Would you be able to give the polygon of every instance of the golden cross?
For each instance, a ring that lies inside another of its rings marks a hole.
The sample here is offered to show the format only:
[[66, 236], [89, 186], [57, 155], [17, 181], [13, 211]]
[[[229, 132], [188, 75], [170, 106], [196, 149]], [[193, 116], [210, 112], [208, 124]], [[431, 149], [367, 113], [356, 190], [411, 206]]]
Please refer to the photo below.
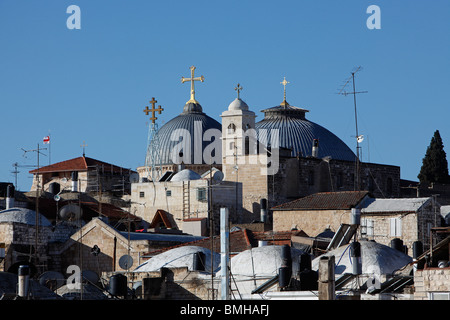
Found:
[[82, 145], [79, 146], [82, 147], [83, 147], [83, 157], [85, 157], [85, 147], [88, 145], [84, 143], [86, 142], [84, 140]]
[[240, 99], [240, 91], [244, 90], [243, 89], [243, 88], [238, 82], [237, 87], [235, 87], [235, 91], [236, 90], [238, 94], [237, 98]]
[[284, 87], [284, 99], [282, 103], [280, 104], [284, 106], [289, 104], [287, 102], [286, 99], [286, 85], [291, 82], [286, 81], [285, 76], [284, 79], [282, 82], [280, 82]]
[[190, 102], [194, 103], [198, 103], [195, 99], [194, 81], [199, 81], [204, 82], [204, 76], [194, 78], [194, 71], [196, 68], [195, 66], [191, 66], [190, 68], [191, 72], [191, 78], [186, 78], [182, 77], [181, 80], [182, 83], [189, 81], [191, 82], [191, 87], [190, 100], [186, 103], [190, 103]]
[[155, 109], [155, 105], [157, 101], [153, 96], [151, 101], [149, 101], [152, 105], [152, 109], [149, 109], [147, 105], [146, 107], [147, 108], [143, 110], [146, 114], [147, 116], [151, 111], [152, 113], [152, 117], [149, 119], [152, 120], [152, 123], [156, 123], [155, 122], [157, 118], [155, 115], [155, 112], [158, 112], [160, 115], [163, 110], [164, 110], [161, 106], [157, 106], [159, 107]]

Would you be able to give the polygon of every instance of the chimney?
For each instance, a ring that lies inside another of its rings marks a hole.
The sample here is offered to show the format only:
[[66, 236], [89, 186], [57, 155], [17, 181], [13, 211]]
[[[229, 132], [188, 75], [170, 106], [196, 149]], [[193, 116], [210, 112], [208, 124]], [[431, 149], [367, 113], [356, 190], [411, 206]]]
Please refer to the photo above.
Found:
[[14, 186], [10, 184], [10, 185], [7, 186], [7, 190], [6, 205], [6, 209], [9, 209], [14, 207], [15, 205], [15, 190]]
[[261, 222], [267, 223], [267, 199], [264, 198], [260, 200], [260, 208], [261, 206], [260, 213], [260, 218]]
[[74, 192], [78, 192], [78, 173], [77, 171], [73, 171], [71, 176], [72, 182], [72, 191]]
[[319, 143], [318, 139], [314, 139], [313, 141], [312, 150], [312, 157], [313, 157], [317, 158], [318, 156], [318, 151]]
[[30, 269], [28, 265], [20, 265], [18, 269], [18, 296], [22, 298], [28, 298]]
[[[229, 267], [229, 213], [228, 208], [220, 208], [220, 245], [221, 267], [221, 300], [229, 300], [230, 296]], [[211, 270], [213, 270], [213, 265], [211, 265]]]

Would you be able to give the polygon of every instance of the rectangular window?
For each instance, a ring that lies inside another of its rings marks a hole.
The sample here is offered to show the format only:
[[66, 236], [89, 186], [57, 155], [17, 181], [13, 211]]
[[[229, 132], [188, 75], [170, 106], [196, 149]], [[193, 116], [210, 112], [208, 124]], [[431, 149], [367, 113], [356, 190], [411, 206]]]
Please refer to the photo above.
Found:
[[429, 292], [429, 300], [450, 300], [450, 292]]
[[207, 193], [206, 188], [197, 188], [197, 200], [199, 201], [203, 201], [201, 202], [207, 201]]
[[397, 237], [401, 237], [402, 231], [401, 219], [399, 218], [390, 218], [390, 236]]
[[142, 190], [140, 193], [139, 191], [139, 196], [140, 198], [144, 198], [145, 196], [145, 194]]
[[372, 219], [362, 218], [361, 221], [361, 234], [362, 236], [373, 237], [374, 235], [374, 222]]
[[169, 197], [172, 195], [171, 192], [171, 190], [166, 190], [166, 196]]

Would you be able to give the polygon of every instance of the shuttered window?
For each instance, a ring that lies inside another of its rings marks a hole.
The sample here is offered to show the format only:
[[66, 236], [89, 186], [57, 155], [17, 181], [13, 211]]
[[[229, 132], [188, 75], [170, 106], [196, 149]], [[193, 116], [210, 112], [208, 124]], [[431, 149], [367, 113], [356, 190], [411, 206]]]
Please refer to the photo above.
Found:
[[402, 222], [400, 218], [390, 218], [390, 236], [397, 237], [401, 237], [402, 231]]

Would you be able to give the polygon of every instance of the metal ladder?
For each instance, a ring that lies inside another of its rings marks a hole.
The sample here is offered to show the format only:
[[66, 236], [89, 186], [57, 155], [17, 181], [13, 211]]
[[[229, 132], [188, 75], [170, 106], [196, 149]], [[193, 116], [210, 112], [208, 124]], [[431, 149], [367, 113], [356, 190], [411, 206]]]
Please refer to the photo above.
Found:
[[183, 195], [183, 218], [189, 218], [190, 214], [190, 181], [183, 181], [183, 191], [182, 189]]

